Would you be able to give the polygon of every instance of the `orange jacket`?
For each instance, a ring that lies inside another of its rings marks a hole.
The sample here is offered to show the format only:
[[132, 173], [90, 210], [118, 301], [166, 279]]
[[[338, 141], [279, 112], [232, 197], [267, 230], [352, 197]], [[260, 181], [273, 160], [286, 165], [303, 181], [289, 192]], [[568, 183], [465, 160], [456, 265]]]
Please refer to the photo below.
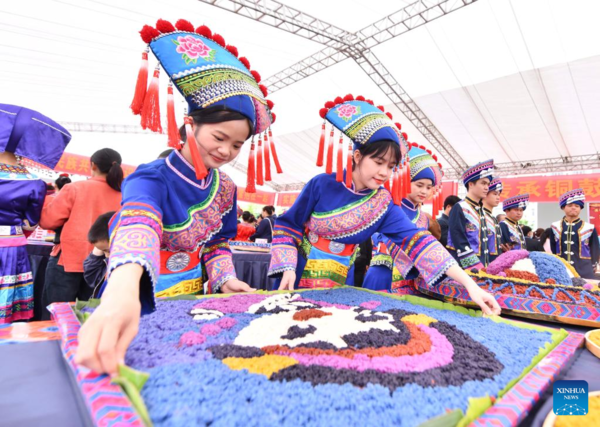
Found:
[[[52, 201], [43, 207], [41, 219], [39, 225], [43, 228], [51, 231], [63, 225], [60, 248], [61, 252], [58, 264], [64, 267], [66, 272], [83, 272], [83, 262], [94, 246], [87, 241], [88, 231], [98, 216], [109, 211], [118, 211], [120, 207], [121, 193], [114, 190], [108, 186], [104, 177], [94, 177], [88, 180], [75, 182], [65, 185]], [[57, 247], [52, 254], [58, 253]]]

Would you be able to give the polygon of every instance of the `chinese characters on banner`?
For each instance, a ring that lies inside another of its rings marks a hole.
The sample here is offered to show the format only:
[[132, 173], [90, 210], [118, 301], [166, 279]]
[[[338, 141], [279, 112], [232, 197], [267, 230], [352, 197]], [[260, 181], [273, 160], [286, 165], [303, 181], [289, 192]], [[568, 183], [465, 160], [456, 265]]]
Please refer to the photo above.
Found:
[[570, 175], [554, 176], [511, 178], [501, 178], [503, 186], [503, 190], [501, 196], [501, 200], [520, 194], [529, 193], [531, 202], [548, 202], [557, 203], [560, 196], [567, 191], [578, 188], [582, 188], [586, 196], [586, 201], [600, 201], [600, 174], [590, 174], [586, 175]]
[[[590, 174], [586, 175], [570, 175], [526, 177], [504, 178], [501, 177], [503, 188], [501, 196], [501, 200], [514, 196], [527, 193], [530, 195], [530, 202], [544, 202], [557, 203], [560, 196], [567, 191], [578, 188], [582, 188], [586, 196], [586, 201], [600, 201], [600, 174]], [[443, 197], [453, 194], [457, 194], [458, 186], [456, 182], [443, 182]]]
[[[74, 175], [91, 176], [90, 157], [68, 153], [64, 153], [53, 170]], [[26, 166], [48, 170], [46, 166], [39, 164], [28, 159], [24, 158], [22, 163]], [[122, 165], [123, 172], [125, 177], [129, 175], [135, 171], [136, 167], [129, 165]]]
[[237, 192], [237, 200], [240, 201], [254, 203], [262, 205], [275, 205], [275, 197], [276, 193], [272, 193], [256, 190], [256, 193], [247, 193], [244, 188], [238, 187]]

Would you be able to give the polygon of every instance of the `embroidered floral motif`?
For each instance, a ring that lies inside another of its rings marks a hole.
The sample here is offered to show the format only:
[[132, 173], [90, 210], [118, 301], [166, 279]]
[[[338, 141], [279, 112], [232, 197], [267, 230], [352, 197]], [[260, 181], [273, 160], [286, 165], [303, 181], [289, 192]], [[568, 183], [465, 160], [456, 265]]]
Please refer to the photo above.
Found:
[[205, 44], [202, 40], [191, 35], [185, 36], [178, 36], [176, 40], [171, 40], [177, 47], [175, 52], [182, 54], [182, 59], [185, 61], [186, 65], [196, 64], [199, 57], [207, 61], [215, 61], [216, 50], [212, 49]]
[[378, 221], [385, 213], [391, 201], [391, 194], [386, 190], [379, 190], [374, 193], [362, 199], [356, 203], [331, 212], [323, 213], [313, 213], [310, 219], [308, 227], [311, 231], [322, 237], [332, 240], [338, 239], [356, 234], [370, 227]]
[[163, 247], [172, 251], [194, 251], [200, 246], [208, 241], [222, 229], [222, 218], [232, 209], [235, 189], [233, 181], [225, 174], [219, 171], [214, 177], [209, 197], [201, 203], [192, 207], [188, 211], [189, 215], [187, 220], [181, 224], [169, 225], [164, 225], [162, 240]]
[[338, 107], [336, 113], [337, 111], [338, 116], [347, 122], [350, 121], [353, 116], [361, 113], [361, 111], [360, 106], [358, 106], [350, 104], [343, 104]]
[[147, 270], [153, 285], [155, 285], [158, 278], [160, 267], [160, 254], [159, 250], [160, 244], [158, 236], [152, 228], [142, 224], [133, 224], [126, 226], [119, 226], [111, 239], [111, 253], [109, 263], [109, 274], [117, 267], [124, 264], [133, 263], [139, 264]]

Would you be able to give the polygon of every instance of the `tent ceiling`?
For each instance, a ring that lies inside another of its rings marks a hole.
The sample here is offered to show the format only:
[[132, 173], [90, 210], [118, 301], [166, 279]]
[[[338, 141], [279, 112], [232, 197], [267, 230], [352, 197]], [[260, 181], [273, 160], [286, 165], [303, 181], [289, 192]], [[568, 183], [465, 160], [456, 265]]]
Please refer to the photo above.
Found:
[[[595, 22], [600, 13], [600, 3], [593, 0], [533, 0], [526, 2], [503, 0], [482, 0], [373, 48], [375, 54], [468, 164], [492, 157], [501, 163], [597, 153], [600, 146], [600, 101], [600, 29]], [[172, 21], [184, 16], [196, 25], [204, 24], [221, 33], [245, 55], [265, 78], [320, 50], [322, 45], [194, 0], [171, 2], [164, 0], [118, 2], [114, 0], [31, 0], [0, 5], [0, 64], [0, 102], [23, 104], [66, 122], [137, 124], [138, 120], [128, 110], [143, 44], [136, 34], [143, 25], [161, 17]], [[285, 174], [277, 180], [282, 183], [305, 182], [319, 170], [313, 164], [320, 130], [318, 111], [324, 101], [348, 93], [367, 95], [380, 103], [389, 105], [389, 100], [353, 60], [348, 60], [272, 94], [279, 120], [274, 127]], [[291, 2], [284, 3], [348, 31], [356, 31], [411, 2], [347, 0]], [[67, 151], [88, 155], [103, 145], [118, 149], [128, 164], [150, 161], [162, 150], [162, 136], [77, 133]], [[389, 107], [413, 142], [427, 142], [393, 105]], [[236, 183], [243, 185], [243, 174], [235, 173]], [[239, 159], [245, 163], [247, 146]]]

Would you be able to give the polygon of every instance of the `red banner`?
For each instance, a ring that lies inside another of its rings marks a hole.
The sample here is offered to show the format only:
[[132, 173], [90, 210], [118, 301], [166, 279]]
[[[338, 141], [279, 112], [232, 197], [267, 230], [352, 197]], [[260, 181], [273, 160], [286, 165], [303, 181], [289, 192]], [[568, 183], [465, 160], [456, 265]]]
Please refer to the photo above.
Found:
[[597, 232], [600, 234], [600, 203], [590, 203], [588, 204], [589, 208], [589, 222], [595, 226]]
[[586, 196], [586, 201], [600, 201], [600, 174], [589, 174], [587, 175], [572, 175], [505, 178], [501, 178], [503, 186], [503, 190], [501, 196], [501, 200], [520, 194], [529, 193], [531, 202], [550, 202], [557, 203], [560, 196], [567, 191], [578, 188], [582, 188]]
[[290, 207], [293, 205], [300, 193], [298, 192], [294, 192], [292, 193], [279, 193], [277, 199], [277, 206], [284, 207]]
[[[68, 153], [63, 153], [63, 154], [56, 166], [53, 170], [60, 172], [72, 174], [74, 175], [91, 176], [90, 157]], [[25, 158], [21, 161], [24, 165], [40, 169], [48, 170], [50, 168]], [[135, 166], [127, 165], [123, 164], [122, 167], [125, 176], [127, 176], [134, 172], [136, 168]]]
[[244, 188], [238, 188], [237, 193], [237, 197], [238, 201], [254, 203], [262, 205], [275, 205], [275, 197], [276, 193], [272, 193], [256, 190], [256, 193], [247, 193]]

